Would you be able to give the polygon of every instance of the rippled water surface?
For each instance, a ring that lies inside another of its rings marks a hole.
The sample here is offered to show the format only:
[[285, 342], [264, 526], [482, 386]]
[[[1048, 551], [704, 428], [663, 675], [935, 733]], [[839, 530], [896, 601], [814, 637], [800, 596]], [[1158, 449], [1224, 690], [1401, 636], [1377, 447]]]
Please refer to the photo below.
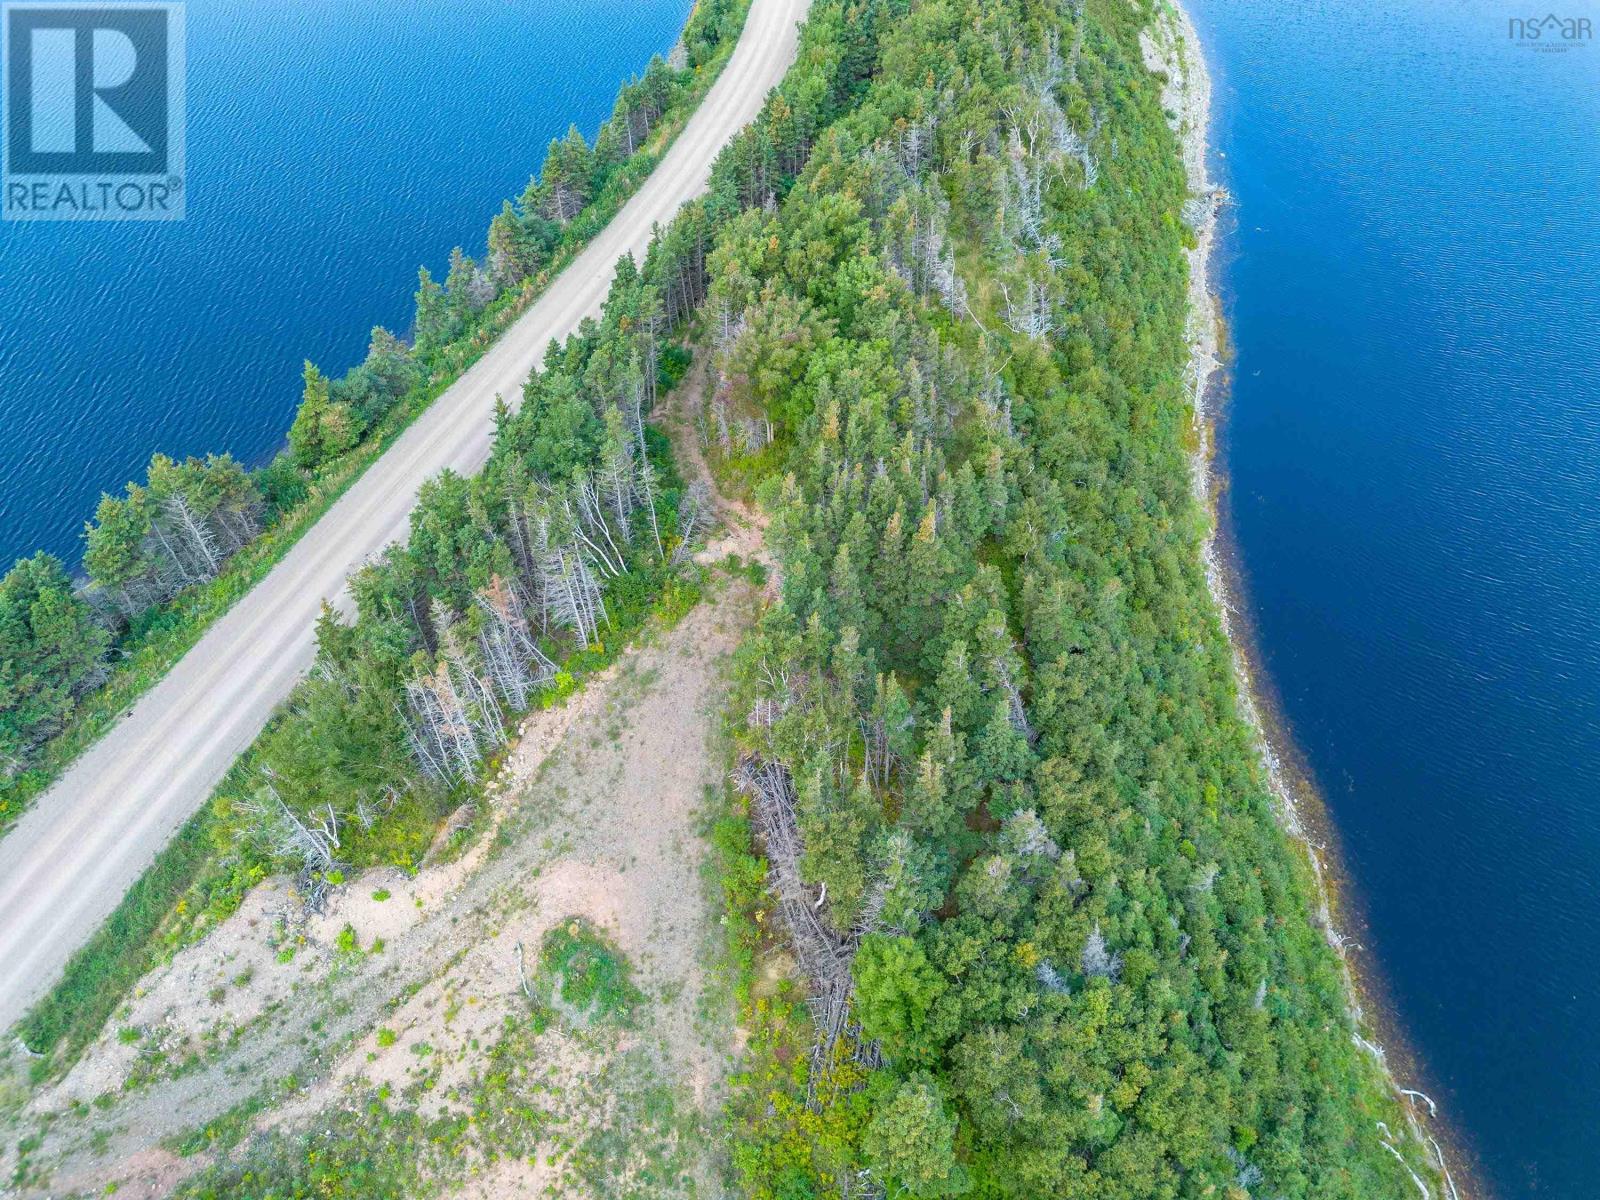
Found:
[[488, 220], [540, 165], [546, 144], [575, 121], [588, 137], [609, 113], [619, 83], [672, 45], [691, 0], [411, 0], [403, 5], [347, 0], [188, 0], [188, 217], [177, 223], [0, 223], [0, 567], [40, 546], [77, 561], [81, 526], [102, 490], [118, 490], [158, 449], [177, 455], [226, 450], [253, 463], [279, 446], [298, 399], [303, 358], [337, 373], [360, 359], [373, 324], [405, 329], [421, 263], [442, 277], [453, 244], [479, 254]]
[[[1600, 1197], [1600, 522], [1600, 41], [1549, 54], [1512, 41], [1507, 19], [1526, 7], [1489, 2], [1196, 0], [1193, 9], [1217, 82], [1216, 163], [1238, 202], [1224, 272], [1236, 359], [1224, 457], [1232, 489], [1226, 506], [1263, 658], [1329, 806], [1366, 928], [1361, 933], [1424, 1072], [1501, 1197]], [[1600, 24], [1593, 0], [1556, 9]]]

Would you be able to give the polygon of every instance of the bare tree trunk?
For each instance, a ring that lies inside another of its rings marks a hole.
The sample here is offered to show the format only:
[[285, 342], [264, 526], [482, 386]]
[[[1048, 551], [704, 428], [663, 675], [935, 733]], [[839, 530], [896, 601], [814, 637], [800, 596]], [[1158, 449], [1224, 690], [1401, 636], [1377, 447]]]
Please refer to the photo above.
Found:
[[[736, 786], [752, 799], [753, 816], [768, 858], [768, 887], [778, 900], [798, 962], [812, 988], [811, 1006], [818, 1033], [812, 1052], [812, 1084], [833, 1057], [835, 1047], [848, 1028], [853, 987], [852, 965], [856, 939], [833, 931], [817, 914], [820, 901], [800, 878], [799, 861], [803, 851], [795, 811], [796, 798], [790, 774], [783, 766], [748, 755], [741, 758], [733, 776]], [[815, 1104], [815, 1093], [808, 1091], [808, 1103]], [[876, 1048], [868, 1048], [868, 1054], [876, 1060]]]
[[175, 493], [164, 502], [164, 509], [173, 519], [180, 534], [192, 553], [203, 566], [203, 573], [206, 578], [213, 578], [219, 571], [222, 559], [216, 545], [214, 535], [204, 522], [197, 518], [185, 497]]
[[698, 538], [710, 526], [713, 513], [709, 488], [704, 481], [695, 481], [686, 491], [679, 505], [679, 531], [680, 539], [671, 559], [671, 566], [678, 566], [689, 557]]
[[475, 602], [484, 616], [479, 642], [486, 669], [503, 696], [519, 711], [526, 709], [533, 691], [555, 676], [556, 668], [549, 658], [542, 653], [530, 634], [523, 603], [515, 587], [496, 576], [488, 589], [475, 595]]
[[336, 866], [336, 851], [340, 848], [338, 815], [330, 804], [320, 806], [304, 817], [294, 811], [283, 799], [276, 785], [276, 779], [270, 771], [264, 771], [265, 785], [247, 807], [254, 814], [267, 841], [269, 851], [274, 857], [299, 859], [304, 870], [327, 872]]

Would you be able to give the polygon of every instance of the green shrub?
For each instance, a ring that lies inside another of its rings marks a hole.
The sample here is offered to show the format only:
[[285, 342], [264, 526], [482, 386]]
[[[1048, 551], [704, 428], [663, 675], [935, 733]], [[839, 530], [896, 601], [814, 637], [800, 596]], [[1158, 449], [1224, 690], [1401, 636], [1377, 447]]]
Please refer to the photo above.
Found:
[[625, 1021], [643, 997], [630, 981], [631, 968], [623, 955], [596, 929], [582, 918], [572, 917], [556, 925], [543, 938], [538, 974], [545, 1001], [580, 1022]]

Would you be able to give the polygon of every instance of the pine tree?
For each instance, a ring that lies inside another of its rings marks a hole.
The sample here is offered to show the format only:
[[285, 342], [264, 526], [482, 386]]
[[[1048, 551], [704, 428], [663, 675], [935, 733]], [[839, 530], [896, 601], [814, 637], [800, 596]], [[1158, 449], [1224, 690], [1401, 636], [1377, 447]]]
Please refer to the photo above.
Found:
[[361, 431], [349, 406], [331, 401], [329, 381], [309, 359], [305, 364], [303, 398], [289, 433], [290, 448], [296, 462], [304, 469], [313, 469], [347, 451], [355, 445]]
[[956, 1121], [947, 1110], [940, 1090], [932, 1075], [921, 1071], [901, 1084], [886, 1103], [877, 1108], [862, 1137], [862, 1149], [877, 1182], [890, 1193], [929, 1200], [962, 1195], [971, 1187], [971, 1177], [955, 1156]]
[[443, 290], [424, 267], [419, 272], [419, 286], [415, 296], [415, 344], [418, 351], [426, 356], [435, 353], [451, 340], [457, 332], [457, 317]]
[[539, 208], [549, 219], [565, 224], [578, 215], [591, 197], [595, 167], [594, 156], [583, 136], [574, 123], [564, 139], [551, 141], [539, 178]]
[[103, 494], [97, 507], [94, 520], [85, 524], [84, 534], [85, 544], [84, 565], [95, 585], [107, 594], [125, 617], [133, 616], [165, 597], [154, 575], [154, 567], [145, 549], [145, 542], [149, 529], [149, 517], [142, 490], [131, 486], [126, 499]]
[[35, 749], [64, 725], [78, 698], [99, 684], [104, 674], [103, 659], [110, 640], [109, 632], [95, 620], [93, 612], [75, 594], [60, 560], [42, 552], [17, 562], [0, 582], [0, 779], [26, 766]]
[[532, 238], [523, 227], [511, 203], [508, 199], [499, 213], [491, 221], [488, 234], [489, 268], [490, 278], [501, 288], [515, 287], [539, 269], [540, 256]]

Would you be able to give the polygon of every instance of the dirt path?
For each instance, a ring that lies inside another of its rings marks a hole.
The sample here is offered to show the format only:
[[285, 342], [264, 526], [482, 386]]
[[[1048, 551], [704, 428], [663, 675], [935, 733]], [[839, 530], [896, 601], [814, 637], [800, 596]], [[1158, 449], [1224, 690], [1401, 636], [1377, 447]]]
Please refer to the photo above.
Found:
[[768, 518], [754, 505], [721, 493], [704, 455], [693, 421], [705, 404], [710, 381], [706, 350], [697, 350], [692, 368], [678, 387], [665, 398], [653, 420], [669, 435], [674, 455], [685, 478], [701, 480], [710, 490], [722, 529], [695, 558], [703, 563], [720, 561], [733, 553], [745, 561], [759, 562], [769, 570], [769, 594], [777, 595], [777, 565], [764, 543]]
[[[395, 1094], [419, 1083], [421, 1115], [452, 1111], [505, 1018], [528, 1013], [519, 978], [517, 945], [531, 959], [551, 925], [579, 915], [607, 933], [634, 964], [647, 1001], [634, 1033], [607, 1052], [540, 1041], [540, 1054], [571, 1090], [615, 1067], [616, 1053], [642, 1054], [703, 1119], [713, 1115], [728, 1058], [733, 1012], [706, 972], [713, 957], [714, 909], [701, 873], [706, 847], [697, 830], [708, 789], [718, 782], [719, 763], [711, 740], [719, 718], [723, 660], [753, 615], [757, 599], [749, 586], [717, 574], [708, 597], [677, 626], [629, 653], [562, 707], [530, 716], [489, 794], [486, 827], [462, 859], [405, 877], [394, 871], [372, 871], [346, 885], [323, 914], [296, 929], [282, 884], [262, 885], [233, 919], [144, 982], [129, 1008], [63, 1083], [33, 1098], [31, 1112], [57, 1112], [33, 1161], [56, 1164], [48, 1193], [98, 1190], [115, 1180], [122, 1195], [162, 1195], [206, 1157], [182, 1159], [158, 1147], [270, 1092], [271, 1110], [254, 1124], [290, 1128], [387, 1083]], [[544, 1195], [555, 1177], [523, 1160], [504, 1160], [476, 1184], [483, 1195]], [[709, 1172], [710, 1145], [690, 1155], [695, 1176]], [[0, 1178], [9, 1178], [13, 1163], [0, 1161]]]

